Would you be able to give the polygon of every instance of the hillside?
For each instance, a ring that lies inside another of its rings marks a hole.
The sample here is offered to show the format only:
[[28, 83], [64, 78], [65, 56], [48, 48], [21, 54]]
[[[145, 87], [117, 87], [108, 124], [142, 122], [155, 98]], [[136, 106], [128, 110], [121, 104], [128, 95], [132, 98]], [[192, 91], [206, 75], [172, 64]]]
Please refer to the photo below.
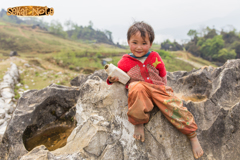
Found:
[[[122, 55], [129, 52], [129, 50], [106, 44], [90, 43], [86, 43], [65, 39], [38, 28], [33, 28], [28, 25], [16, 25], [4, 22], [0, 22], [0, 81], [1, 81], [11, 62], [15, 63], [19, 67], [21, 74], [21, 86], [16, 87], [16, 92], [31, 89], [41, 89], [53, 83], [63, 85], [70, 86], [69, 81], [80, 74], [87, 74], [99, 69], [103, 69], [101, 62], [101, 58], [108, 57], [112, 58], [112, 63], [116, 65]], [[191, 71], [194, 68], [199, 68], [189, 63], [188, 61], [194, 61], [203, 66], [206, 65], [211, 65], [211, 63], [205, 63], [200, 59], [190, 55], [185, 52], [166, 52], [158, 51], [161, 46], [154, 44], [151, 50], [155, 50], [159, 52], [166, 66], [167, 71], [171, 72], [179, 70]], [[18, 52], [19, 57], [9, 57], [9, 53], [13, 50]], [[176, 59], [176, 57], [182, 57], [183, 59]], [[184, 62], [183, 58], [189, 60]]]
[[74, 66], [79, 67], [85, 67], [86, 58], [83, 57], [89, 57], [89, 61], [86, 67], [101, 67], [101, 62], [96, 59], [93, 55], [96, 55], [98, 52], [98, 56], [107, 56], [118, 55], [126, 52], [126, 50], [118, 48], [115, 46], [106, 44], [98, 43], [87, 43], [76, 41], [71, 40], [59, 37], [48, 32], [44, 30], [37, 28], [33, 29], [32, 26], [26, 25], [16, 25], [4, 22], [0, 22], [0, 51], [3, 55], [7, 55], [13, 50], [18, 52], [21, 57], [30, 58], [37, 57], [43, 59], [62, 58], [63, 64], [62, 64], [65, 68], [70, 65], [69, 58], [74, 59]]
[[[6, 10], [2, 9], [0, 12], [0, 21], [2, 21], [14, 24], [21, 25], [19, 24], [30, 25], [33, 29], [35, 28], [39, 28], [43, 30], [47, 31], [52, 34], [65, 38], [87, 42], [91, 42], [104, 43], [112, 45], [115, 45], [112, 39], [112, 32], [107, 30], [103, 30], [95, 29], [94, 30], [92, 21], [89, 21], [89, 25], [85, 26], [79, 25], [76, 23], [70, 20], [65, 21], [63, 25], [59, 20], [53, 20], [49, 23], [40, 19], [36, 17], [21, 17], [10, 15], [9, 17]], [[121, 47], [118, 43], [116, 46]], [[65, 29], [64, 31], [64, 27], [68, 29], [67, 30]]]
[[[56, 36], [38, 28], [33, 28], [29, 25], [19, 25], [8, 23], [1, 21], [0, 24], [0, 81], [1, 81], [11, 62], [15, 63], [20, 68], [21, 76], [22, 89], [26, 90], [29, 89], [41, 89], [52, 83], [63, 85], [70, 85], [69, 83], [70, 79], [76, 77], [80, 73], [91, 72], [102, 67], [100, 59], [94, 56], [94, 54], [109, 56], [122, 54], [127, 51], [107, 44], [88, 44], [81, 42], [73, 41]], [[17, 51], [18, 57], [9, 57], [10, 51]], [[57, 60], [61, 59], [61, 61]]]

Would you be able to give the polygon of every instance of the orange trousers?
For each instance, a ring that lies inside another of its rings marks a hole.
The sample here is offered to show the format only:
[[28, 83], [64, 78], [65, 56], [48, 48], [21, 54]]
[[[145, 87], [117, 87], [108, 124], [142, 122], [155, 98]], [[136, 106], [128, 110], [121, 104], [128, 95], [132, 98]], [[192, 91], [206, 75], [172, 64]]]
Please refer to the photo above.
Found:
[[153, 109], [155, 103], [162, 113], [168, 120], [170, 122], [181, 132], [186, 135], [190, 138], [196, 136], [197, 125], [196, 124], [193, 115], [188, 111], [186, 107], [183, 107], [182, 101], [174, 95], [172, 88], [168, 86], [151, 84], [143, 81], [135, 82], [130, 83], [129, 87], [128, 102], [128, 120], [134, 125], [148, 123], [150, 116], [149, 112]]

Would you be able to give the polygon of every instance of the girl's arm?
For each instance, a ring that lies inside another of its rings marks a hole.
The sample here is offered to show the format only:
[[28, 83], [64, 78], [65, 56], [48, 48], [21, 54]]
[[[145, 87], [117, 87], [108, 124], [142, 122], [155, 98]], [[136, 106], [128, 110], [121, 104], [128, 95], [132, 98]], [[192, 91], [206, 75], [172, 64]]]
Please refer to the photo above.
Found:
[[159, 75], [162, 79], [166, 86], [167, 84], [167, 73], [164, 62], [162, 60], [159, 54], [157, 54], [157, 58], [160, 63], [157, 65], [156, 69], [160, 70], [159, 71]]

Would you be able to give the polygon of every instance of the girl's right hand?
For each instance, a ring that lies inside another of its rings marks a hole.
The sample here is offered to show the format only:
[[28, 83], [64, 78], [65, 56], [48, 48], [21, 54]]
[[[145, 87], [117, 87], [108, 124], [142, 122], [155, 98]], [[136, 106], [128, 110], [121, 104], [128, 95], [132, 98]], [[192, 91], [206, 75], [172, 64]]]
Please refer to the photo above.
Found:
[[119, 81], [118, 77], [114, 77], [108, 76], [108, 78], [111, 83], [118, 82]]

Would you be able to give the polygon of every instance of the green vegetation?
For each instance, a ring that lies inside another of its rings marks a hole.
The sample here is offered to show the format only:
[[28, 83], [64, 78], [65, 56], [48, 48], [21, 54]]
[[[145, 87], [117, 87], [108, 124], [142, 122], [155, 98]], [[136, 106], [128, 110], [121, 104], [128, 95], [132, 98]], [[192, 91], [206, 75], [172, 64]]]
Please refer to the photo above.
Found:
[[[88, 26], [82, 26], [75, 23], [70, 20], [67, 20], [63, 25], [57, 20], [52, 20], [51, 23], [45, 22], [43, 20], [39, 20], [39, 18], [33, 17], [27, 17], [21, 18], [21, 19], [16, 16], [8, 16], [7, 17], [6, 12], [3, 8], [0, 12], [0, 20], [4, 21], [2, 22], [0, 24], [5, 24], [4, 22], [8, 22], [16, 24], [21, 24], [31, 26], [32, 29], [39, 28], [42, 30], [47, 31], [51, 34], [64, 38], [65, 38], [82, 42], [89, 43], [104, 43], [112, 45], [115, 45], [112, 40], [112, 32], [107, 30], [102, 31], [97, 29], [93, 29], [93, 23], [94, 22], [90, 21]], [[52, 42], [58, 45], [60, 45], [61, 44], [55, 41]], [[64, 25], [67, 29], [67, 31], [64, 30]], [[117, 47], [121, 47], [120, 45], [116, 45]]]
[[161, 49], [160, 48], [160, 44], [156, 43], [153, 43], [151, 49], [150, 47], [150, 51], [153, 51]]
[[158, 52], [162, 59], [165, 65], [165, 67], [168, 72], [172, 72], [180, 70], [186, 71], [190, 71], [195, 67], [183, 61], [176, 59], [176, 54], [174, 54], [170, 52], [162, 50], [156, 50], [156, 52]]
[[89, 49], [83, 50], [74, 51], [67, 49], [69, 50], [64, 49], [59, 52], [58, 52], [52, 57], [47, 57], [46, 59], [51, 62], [56, 64], [64, 68], [69, 68], [67, 69], [78, 71], [84, 68], [98, 69], [102, 69], [103, 67], [101, 62], [101, 58], [110, 57], [122, 56], [123, 54], [127, 52], [127, 50], [125, 50], [117, 48], [107, 48], [104, 46], [95, 46], [96, 48]]
[[6, 23], [2, 22], [0, 22], [0, 25], [6, 25]]
[[178, 57], [189, 60], [193, 62], [196, 62], [203, 65], [217, 67], [216, 65], [208, 61], [203, 59], [204, 58], [198, 57], [197, 57], [188, 52], [184, 51], [173, 51], [175, 52], [171, 52], [171, 54], [176, 56], [177, 57]]
[[[83, 73], [88, 74], [100, 69], [104, 69], [101, 63], [101, 58], [112, 58], [112, 62], [115, 66], [122, 56], [122, 55], [130, 52], [128, 46], [124, 48], [120, 48], [119, 46], [111, 44], [112, 36], [110, 31], [99, 31], [93, 29], [93, 24], [91, 21], [88, 26], [79, 26], [70, 21], [66, 23], [68, 30], [64, 32], [62, 26], [59, 22], [54, 21], [50, 24], [41, 21], [37, 21], [32, 17], [31, 17], [21, 22], [20, 25], [12, 24], [9, 23], [0, 19], [0, 24], [6, 24], [0, 26], [0, 60], [4, 60], [8, 58], [11, 50], [14, 50], [18, 52], [19, 57], [11, 59], [23, 72], [21, 74], [21, 84], [20, 88], [16, 87], [15, 86], [16, 98], [20, 95], [16, 93], [19, 89], [23, 90], [32, 89], [41, 89], [53, 83], [60, 85], [65, 85], [70, 86], [70, 80]], [[191, 71], [194, 67], [183, 61], [176, 59], [179, 53], [159, 50], [160, 44], [154, 43], [151, 49], [158, 52], [164, 61], [167, 71], [171, 72], [180, 70]], [[10, 66], [10, 59], [7, 61], [1, 61], [0, 66], [0, 78], [1, 80], [7, 70]], [[224, 58], [227, 51], [225, 50], [221, 50], [222, 57]], [[40, 24], [40, 28], [33, 27], [33, 23], [35, 25]], [[233, 47], [238, 48], [239, 43], [235, 43]], [[181, 54], [186, 55], [187, 53], [181, 51]], [[48, 26], [45, 31], [44, 26]], [[196, 57], [192, 56], [193, 60]], [[26, 62], [30, 65], [25, 65]]]
[[15, 96], [14, 97], [15, 99], [19, 99], [20, 98], [20, 94], [16, 91], [20, 88], [17, 86], [15, 86], [14, 91]]
[[[41, 59], [47, 60], [64, 68], [70, 68], [68, 69], [79, 71], [80, 68], [89, 67], [101, 69], [102, 67], [101, 62], [101, 58], [108, 57], [120, 56], [127, 52], [127, 50], [119, 48], [113, 45], [103, 44], [99, 43], [93, 44], [94, 43], [88, 44], [84, 43], [66, 39], [53, 35], [48, 32], [44, 32], [40, 30], [33, 30], [26, 26], [12, 26], [8, 25], [0, 30], [0, 49], [1, 55], [8, 55], [11, 50], [16, 50], [21, 57], [30, 58], [37, 57]], [[30, 63], [42, 67], [35, 61], [30, 61]]]
[[236, 30], [234, 29], [228, 32], [223, 30], [221, 31], [217, 31], [216, 29], [212, 29], [208, 27], [200, 31], [192, 30], [190, 30], [187, 34], [191, 37], [191, 41], [186, 44], [185, 45], [186, 50], [194, 55], [210, 61], [212, 61], [224, 63], [227, 61], [225, 60], [231, 59], [240, 58], [240, 33], [236, 32]]
[[162, 43], [161, 44], [161, 49], [173, 51], [183, 50], [183, 46], [178, 43], [174, 41], [175, 42], [171, 42], [171, 41], [167, 39], [168, 40], [166, 40]]
[[111, 32], [107, 30], [104, 31], [96, 30], [93, 29], [93, 23], [90, 21], [88, 26], [81, 26], [72, 22], [69, 20], [70, 21], [66, 21], [65, 24], [65, 25], [70, 29], [66, 32], [68, 37], [74, 40], [77, 40], [82, 39], [86, 40], [91, 43], [104, 43], [113, 45], [114, 44], [112, 40], [112, 32]]
[[39, 76], [39, 72], [35, 72], [35, 75], [36, 77]]

